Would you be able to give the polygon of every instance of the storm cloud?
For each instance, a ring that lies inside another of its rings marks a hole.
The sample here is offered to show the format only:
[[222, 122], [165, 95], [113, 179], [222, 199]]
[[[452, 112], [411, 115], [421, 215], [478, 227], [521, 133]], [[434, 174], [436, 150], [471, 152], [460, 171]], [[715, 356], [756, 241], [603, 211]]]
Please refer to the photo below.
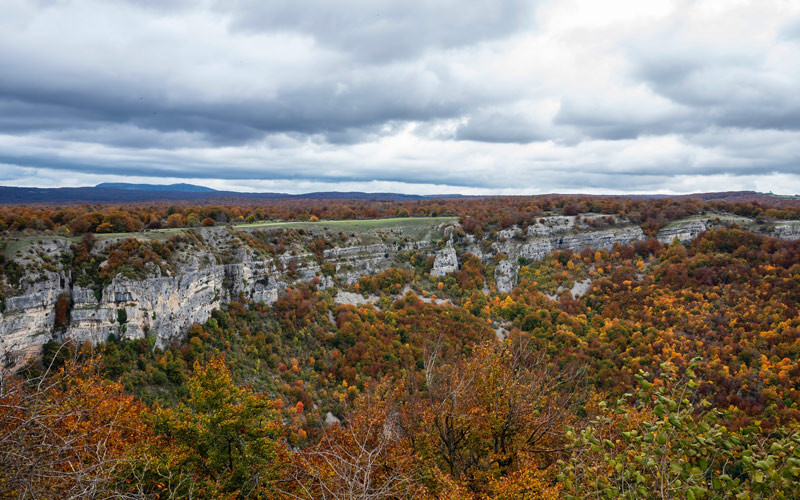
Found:
[[476, 0], [467, 2], [278, 0], [134, 1], [6, 0], [0, 20], [0, 181], [4, 185], [74, 186], [106, 181], [195, 182], [217, 188], [266, 191], [353, 190], [431, 193], [656, 192], [750, 189], [792, 194], [800, 191], [800, 4], [794, 2], [685, 0], [554, 1]]

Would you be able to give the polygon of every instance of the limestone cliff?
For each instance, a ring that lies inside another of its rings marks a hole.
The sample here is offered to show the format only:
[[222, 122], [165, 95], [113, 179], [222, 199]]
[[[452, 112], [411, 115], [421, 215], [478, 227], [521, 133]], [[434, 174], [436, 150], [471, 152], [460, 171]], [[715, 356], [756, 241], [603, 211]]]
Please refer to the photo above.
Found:
[[616, 244], [628, 244], [645, 237], [641, 228], [626, 221], [619, 221], [606, 216], [585, 215], [579, 216], [557, 216], [542, 218], [530, 226], [524, 235], [518, 227], [498, 233], [498, 240], [492, 245], [496, 252], [503, 254], [508, 258], [499, 262], [495, 269], [494, 276], [498, 292], [507, 292], [515, 287], [520, 260], [541, 260], [554, 250], [564, 250], [579, 251], [585, 248], [610, 249]]
[[[520, 260], [541, 260], [555, 249], [579, 251], [585, 248], [610, 249], [616, 244], [627, 244], [646, 238], [641, 228], [626, 221], [593, 214], [583, 214], [579, 216], [556, 216], [542, 218], [530, 226], [524, 236], [520, 228], [514, 228], [498, 232], [498, 239], [492, 245], [496, 252], [508, 256], [495, 267], [494, 277], [498, 292], [509, 292], [516, 284]], [[698, 217], [672, 222], [660, 230], [656, 236], [661, 243], [670, 243], [676, 238], [682, 242], [691, 241], [704, 231], [714, 227], [726, 227], [734, 225], [782, 239], [793, 240], [800, 239], [800, 221], [782, 221], [769, 225], [761, 225], [750, 219], [727, 215]]]
[[[96, 343], [106, 341], [111, 335], [136, 339], [152, 333], [160, 346], [179, 338], [193, 322], [206, 322], [212, 310], [240, 296], [259, 302], [273, 303], [289, 285], [316, 279], [320, 288], [355, 284], [360, 277], [382, 271], [397, 264], [398, 253], [412, 251], [432, 252], [441, 240], [443, 228], [431, 227], [430, 234], [417, 241], [392, 240], [364, 244], [361, 237], [349, 238], [349, 244], [326, 249], [318, 256], [307, 251], [303, 243], [295, 244], [278, 256], [268, 256], [250, 246], [232, 231], [216, 228], [202, 229], [204, 244], [190, 247], [175, 257], [175, 272], [164, 274], [158, 266], [147, 265], [146, 276], [134, 277], [119, 274], [97, 295], [94, 290], [70, 282], [69, 270], [33, 273], [29, 270], [40, 265], [41, 244], [37, 243], [28, 250], [26, 260], [30, 265], [18, 294], [5, 298], [0, 318], [0, 368], [13, 369], [38, 352], [42, 344], [52, 339], [71, 339]], [[70, 319], [63, 329], [55, 328], [55, 306], [60, 294], [67, 294], [71, 304]], [[101, 252], [115, 240], [105, 240], [96, 245], [95, 252]], [[60, 241], [62, 250], [70, 248], [64, 239]], [[328, 271], [322, 270], [322, 262], [328, 263]], [[453, 252], [453, 270], [458, 267]]]
[[[627, 221], [597, 215], [584, 214], [576, 217], [559, 216], [543, 217], [523, 231], [515, 226], [479, 240], [460, 231], [455, 221], [430, 223], [388, 231], [378, 228], [330, 237], [328, 247], [323, 250], [310, 251], [310, 242], [324, 233], [300, 230], [282, 254], [267, 253], [253, 242], [252, 236], [271, 238], [253, 229], [248, 233], [228, 228], [196, 229], [195, 243], [184, 247], [176, 254], [169, 270], [149, 263], [143, 275], [131, 276], [121, 272], [100, 290], [79, 285], [69, 269], [59, 265], [58, 255], [69, 250], [72, 241], [52, 237], [33, 242], [27, 250], [17, 252], [19, 260], [28, 262], [26, 274], [13, 294], [6, 294], [0, 318], [0, 369], [14, 370], [26, 359], [38, 354], [42, 344], [49, 340], [71, 338], [79, 341], [102, 342], [110, 336], [137, 338], [150, 334], [162, 346], [181, 337], [192, 323], [206, 321], [213, 310], [240, 296], [257, 301], [274, 302], [289, 285], [314, 279], [320, 288], [343, 287], [356, 283], [360, 277], [382, 271], [392, 266], [408, 265], [408, 253], [417, 252], [433, 258], [432, 276], [442, 276], [457, 270], [461, 256], [470, 252], [489, 264], [495, 262], [494, 278], [498, 292], [508, 292], [516, 285], [520, 261], [541, 259], [556, 249], [612, 248], [614, 244], [626, 244], [646, 237], [640, 228]], [[710, 227], [734, 223], [784, 239], [800, 239], [800, 222], [790, 221], [761, 226], [745, 219], [694, 218], [669, 224], [657, 236], [660, 241], [688, 241]], [[70, 298], [71, 308], [68, 323], [55, 327], [55, 308], [59, 296]], [[114, 239], [99, 241], [94, 251], [100, 254]]]

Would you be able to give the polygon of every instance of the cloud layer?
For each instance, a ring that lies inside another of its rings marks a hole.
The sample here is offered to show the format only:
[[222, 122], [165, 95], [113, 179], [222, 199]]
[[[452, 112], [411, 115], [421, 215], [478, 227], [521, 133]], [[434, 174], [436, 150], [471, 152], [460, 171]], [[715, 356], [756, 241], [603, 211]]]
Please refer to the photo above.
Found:
[[800, 3], [773, 1], [549, 1], [483, 0], [461, 1], [306, 0], [132, 1], [127, 2], [8, 0], [0, 26], [0, 185], [77, 186], [108, 180], [167, 182], [188, 180], [218, 188], [299, 192], [313, 190], [496, 193], [587, 192], [679, 192], [744, 189], [790, 193], [800, 192]]

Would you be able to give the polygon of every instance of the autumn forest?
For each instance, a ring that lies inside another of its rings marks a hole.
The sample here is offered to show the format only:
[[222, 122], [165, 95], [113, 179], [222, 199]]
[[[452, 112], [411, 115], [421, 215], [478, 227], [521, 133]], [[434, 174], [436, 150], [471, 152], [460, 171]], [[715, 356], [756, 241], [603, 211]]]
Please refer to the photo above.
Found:
[[[124, 302], [113, 319], [120, 333], [95, 342], [62, 335], [78, 312], [67, 293], [56, 298], [51, 332], [36, 358], [3, 373], [0, 389], [0, 498], [284, 499], [793, 499], [800, 491], [800, 241], [752, 229], [800, 219], [800, 201], [778, 198], [740, 199], [555, 196], [493, 197], [410, 201], [292, 200], [133, 203], [126, 205], [12, 205], [0, 207], [2, 309], [19, 293], [32, 268], [21, 261], [21, 245], [52, 237], [69, 248], [41, 265], [53, 265], [99, 299], [122, 276], [129, 280], [180, 273], [179, 256], [211, 244], [208, 229], [227, 231], [263, 259], [274, 259], [302, 246], [319, 275], [304, 277], [293, 259], [278, 271], [293, 278], [270, 302], [239, 292], [169, 342], [158, 341], [154, 331], [132, 334]], [[400, 252], [392, 263], [346, 284], [327, 256], [356, 237], [356, 229], [332, 230], [328, 236], [306, 231], [303, 223], [363, 220], [445, 218], [454, 220], [436, 248], [458, 247], [457, 267], [446, 273], [434, 272], [435, 254], [418, 249]], [[508, 255], [461, 251], [460, 241], [487, 248], [512, 238], [510, 229], [526, 234], [546, 217], [578, 217], [586, 231], [627, 223], [642, 230], [643, 239], [595, 247], [553, 249], [540, 259], [517, 257], [515, 281], [509, 291], [499, 290], [496, 271]], [[687, 217], [720, 221], [690, 239], [658, 239], [659, 231]], [[248, 224], [293, 221], [293, 226], [246, 231]], [[231, 254], [218, 257], [224, 265], [236, 259]]]

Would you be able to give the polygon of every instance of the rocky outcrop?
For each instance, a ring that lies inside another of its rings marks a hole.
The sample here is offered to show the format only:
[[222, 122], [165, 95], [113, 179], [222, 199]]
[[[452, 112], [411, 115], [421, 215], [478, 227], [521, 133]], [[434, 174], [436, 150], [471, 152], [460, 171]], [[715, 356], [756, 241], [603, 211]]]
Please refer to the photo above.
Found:
[[519, 267], [511, 259], [506, 259], [499, 262], [495, 268], [494, 276], [497, 290], [505, 293], [510, 292], [516, 285]]
[[717, 227], [729, 227], [733, 225], [753, 232], [765, 234], [782, 240], [800, 240], [800, 221], [794, 220], [775, 221], [771, 223], [733, 215], [709, 216], [701, 218], [697, 217], [683, 220], [673, 221], [659, 231], [656, 238], [661, 242], [669, 244], [676, 238], [682, 242], [690, 241], [697, 237], [701, 232]]
[[11, 366], [38, 353], [39, 346], [51, 339], [55, 317], [55, 305], [60, 294], [68, 290], [63, 287], [63, 276], [54, 272], [44, 273], [43, 279], [37, 281], [30, 286], [24, 295], [10, 297], [5, 300], [5, 310], [0, 315], [0, 374], [3, 366]]
[[630, 224], [612, 222], [611, 226], [594, 229], [589, 222], [593, 219], [588, 217], [555, 216], [541, 219], [529, 227], [524, 238], [519, 230], [506, 231], [493, 245], [497, 252], [507, 255], [507, 259], [500, 261], [495, 268], [495, 280], [498, 292], [508, 292], [516, 286], [520, 260], [542, 260], [554, 250], [564, 250], [579, 251], [585, 248], [610, 249], [616, 244], [627, 244], [645, 237], [640, 227]]
[[698, 234], [709, 229], [710, 223], [703, 220], [688, 220], [684, 221], [676, 221], [668, 225], [660, 230], [657, 235], [658, 241], [662, 243], [670, 243], [676, 238], [682, 242], [690, 241], [697, 237]]
[[450, 239], [444, 248], [436, 252], [432, 269], [430, 274], [435, 277], [443, 276], [457, 270], [458, 268], [458, 259], [456, 251], [452, 244], [452, 239]]
[[780, 239], [791, 240], [800, 240], [800, 221], [780, 221], [775, 223], [770, 232], [772, 236]]
[[207, 320], [212, 310], [219, 307], [228, 294], [224, 290], [225, 266], [213, 266], [207, 269], [185, 272], [172, 277], [157, 277], [139, 280], [119, 277], [103, 290], [101, 299], [97, 300], [91, 291], [76, 286], [72, 293], [73, 306], [70, 325], [64, 336], [81, 341], [89, 340], [94, 343], [105, 341], [112, 334], [118, 337], [140, 338], [149, 333], [154, 334], [159, 344], [165, 344], [178, 337], [193, 323]]
[[554, 250], [559, 249], [579, 251], [585, 248], [604, 249], [611, 249], [615, 243], [626, 244], [643, 238], [644, 234], [638, 226], [631, 225], [616, 228], [566, 235], [556, 235], [548, 237], [540, 237], [522, 246], [518, 255], [533, 260], [541, 260]]
[[[72, 321], [66, 335], [81, 340], [104, 341], [109, 333], [135, 338], [151, 333], [155, 335], [158, 343], [163, 344], [179, 337], [193, 323], [207, 320], [212, 310], [240, 295], [257, 302], [274, 303], [286, 288], [298, 282], [306, 282], [316, 278], [320, 290], [333, 286], [333, 279], [323, 274], [320, 266], [311, 254], [287, 254], [276, 259], [254, 260], [250, 253], [243, 249], [234, 259], [238, 263], [186, 269], [170, 277], [155, 277], [139, 280], [133, 280], [120, 276], [104, 289], [102, 299], [97, 302], [92, 295], [80, 290], [75, 293]], [[360, 277], [382, 271], [390, 267], [396, 252], [384, 244], [334, 249], [325, 253], [325, 260], [333, 264], [341, 284], [355, 284]], [[123, 325], [114, 322], [120, 309], [124, 309], [127, 322]], [[290, 262], [297, 262], [291, 277], [283, 271], [290, 267]]]
[[378, 298], [373, 296], [373, 297], [366, 298], [362, 295], [357, 293], [340, 290], [337, 294], [334, 299], [336, 303], [341, 304], [354, 305], [356, 306], [364, 304], [376, 302]]

